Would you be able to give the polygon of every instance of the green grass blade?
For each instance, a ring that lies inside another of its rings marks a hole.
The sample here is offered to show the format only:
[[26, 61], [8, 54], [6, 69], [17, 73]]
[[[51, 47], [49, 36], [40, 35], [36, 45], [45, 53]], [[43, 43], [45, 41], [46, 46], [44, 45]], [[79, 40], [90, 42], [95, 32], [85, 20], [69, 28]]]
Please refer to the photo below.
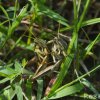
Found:
[[74, 25], [76, 23], [77, 25], [78, 15], [77, 9], [76, 0], [73, 0], [73, 4], [74, 12]]
[[82, 23], [82, 27], [89, 25], [91, 25], [95, 24], [100, 23], [100, 18], [96, 18], [92, 19], [85, 21]]
[[40, 3], [38, 5], [38, 12], [42, 13], [54, 20], [61, 24], [66, 26], [69, 27], [70, 27], [67, 22], [68, 22], [68, 21], [57, 13], [51, 10], [47, 7], [44, 5]]
[[10, 37], [15, 30], [21, 22], [21, 21], [23, 18], [23, 16], [24, 18], [27, 11], [28, 5], [27, 5], [25, 6], [24, 6], [15, 20], [16, 21], [13, 21], [12, 25], [9, 29], [8, 33], [8, 37]]
[[92, 91], [94, 91], [92, 92], [96, 95], [99, 95], [99, 93], [94, 87], [87, 79], [83, 78], [81, 81], [81, 83], [85, 85], [87, 87]]
[[[8, 21], [10, 21], [10, 19], [7, 12], [4, 8], [4, 6], [3, 8], [0, 4], [0, 8], [3, 12], [6, 17], [7, 17]], [[0, 32], [8, 34], [7, 33], [7, 28], [1, 24], [0, 25]]]
[[49, 97], [51, 96], [49, 95], [53, 95], [52, 94], [61, 84], [64, 78], [68, 71], [70, 65], [74, 57], [73, 53], [72, 55], [71, 53], [70, 55], [66, 57], [64, 61], [61, 65], [61, 69], [59, 74], [57, 78], [57, 80], [53, 86], [48, 96]]
[[75, 33], [76, 29], [73, 33], [73, 36], [69, 44], [68, 51], [67, 49], [67, 54], [69, 54], [73, 51], [71, 50], [75, 50], [75, 47], [74, 46], [77, 41], [78, 36], [77, 33], [76, 31]]
[[15, 71], [20, 72], [18, 73], [22, 72], [22, 67], [20, 63], [16, 61], [15, 60], [15, 65], [14, 65], [15, 67]]
[[[5, 41], [2, 45], [1, 47], [0, 45], [0, 48], [3, 48], [6, 42], [11, 36], [15, 30], [21, 22], [22, 19], [24, 18], [27, 11], [28, 5], [27, 5], [25, 6], [24, 6], [17, 17], [13, 22], [11, 26], [9, 27], [8, 32], [8, 36], [7, 36]], [[1, 28], [3, 32], [3, 28], [1, 26]]]
[[21, 86], [18, 84], [16, 84], [15, 87], [15, 91], [17, 96], [17, 100], [23, 100], [23, 96], [22, 91], [23, 93]]
[[43, 80], [41, 79], [37, 79], [38, 86], [37, 93], [37, 100], [41, 100], [43, 89]]
[[32, 96], [32, 83], [33, 85], [32, 81], [28, 80], [27, 81], [25, 85], [25, 86], [27, 89], [26, 88], [25, 93], [28, 99], [31, 100]]
[[[88, 9], [91, 0], [87, 0], [84, 8], [84, 10], [81, 16], [80, 16], [80, 19], [78, 23], [78, 26], [77, 26], [77, 32], [80, 29], [80, 27], [82, 27], [82, 22], [83, 22], [84, 18]], [[67, 28], [67, 27], [61, 29], [60, 32], [66, 31], [65, 30], [70, 30], [74, 28], [74, 26], [71, 26]], [[76, 13], [78, 12], [76, 11], [76, 7], [74, 7], [74, 13], [75, 15], [74, 15], [74, 19], [75, 19], [75, 16], [77, 17], [77, 14]], [[77, 6], [75, 5], [75, 1], [73, 1], [74, 2], [74, 6]], [[76, 13], [75, 12], [76, 12]]]
[[15, 0], [14, 12], [14, 14], [13, 18], [16, 18], [16, 15], [18, 7], [18, 0]]
[[93, 95], [86, 93], [82, 93], [84, 94], [77, 95], [77, 97], [81, 97], [82, 100], [98, 100], [96, 96], [94, 95]]
[[85, 49], [86, 53], [85, 52], [85, 57], [88, 53], [89, 55], [89, 53], [93, 47], [96, 43], [100, 42], [100, 32], [95, 39], [95, 40], [90, 43]]
[[59, 89], [68, 87], [77, 82], [83, 78], [94, 72], [99, 69], [100, 69], [100, 65], [97, 66], [93, 69], [89, 71], [85, 74], [81, 76], [67, 84], [58, 89], [59, 91]]
[[78, 4], [77, 9], [78, 14], [81, 6], [81, 0], [77, 0]]
[[73, 85], [65, 88], [61, 88], [61, 89], [55, 91], [53, 95], [52, 93], [52, 96], [49, 98], [47, 99], [54, 99], [52, 100], [56, 99], [66, 96], [74, 94], [81, 91], [83, 89], [83, 85], [79, 83], [77, 83]]
[[[95, 19], [86, 20], [88, 21], [83, 21], [81, 27], [86, 27], [84, 26], [92, 25], [100, 23], [100, 18], [93, 18]], [[75, 27], [71, 26], [69, 27], [61, 28], [60, 31], [61, 32], [73, 29]]]
[[11, 100], [10, 93], [10, 89], [4, 91], [3, 95], [7, 100]]
[[81, 26], [85, 16], [88, 10], [89, 6], [91, 0], [87, 0], [82, 14], [80, 17], [80, 19], [78, 25], [77, 30], [79, 30]]
[[[76, 45], [78, 37], [78, 32], [81, 26], [82, 22], [83, 21], [88, 8], [90, 1], [91, 0], [87, 0], [86, 4], [85, 5], [84, 10], [82, 14], [78, 23], [79, 24], [75, 24], [78, 22], [76, 20], [74, 27], [73, 36], [68, 48], [67, 53], [70, 54], [70, 53], [75, 45]], [[75, 10], [74, 15], [75, 13], [74, 18], [74, 20], [77, 16], [77, 14], [75, 14], [76, 10], [76, 7], [73, 8], [75, 9], [74, 12]], [[74, 6], [76, 6], [75, 3], [74, 4]], [[74, 2], [76, 1], [72, 1]]]
[[7, 12], [4, 8], [4, 6], [3, 8], [0, 4], [0, 9], [2, 10], [4, 14], [7, 18], [9, 21], [10, 19]]
[[0, 79], [0, 84], [4, 83], [10, 80], [10, 78], [5, 78], [1, 80]]
[[[3, 94], [3, 96], [7, 98], [7, 100], [12, 100], [13, 99], [15, 95], [15, 91], [11, 88], [7, 89], [6, 89]], [[3, 100], [5, 99], [0, 99]]]
[[8, 68], [0, 70], [0, 76], [8, 77], [15, 76], [16, 72], [16, 71], [10, 68]]
[[[52, 94], [48, 96], [42, 99], [46, 100], [44, 99], [46, 98], [50, 98], [54, 95], [55, 91], [57, 92], [58, 91], [62, 90], [72, 85], [85, 77], [99, 69], [100, 69], [100, 65], [99, 65], [93, 69], [85, 74], [81, 76], [69, 83], [61, 87], [56, 90], [52, 93], [50, 93]], [[58, 92], [58, 93], [59, 93], [60, 92]]]

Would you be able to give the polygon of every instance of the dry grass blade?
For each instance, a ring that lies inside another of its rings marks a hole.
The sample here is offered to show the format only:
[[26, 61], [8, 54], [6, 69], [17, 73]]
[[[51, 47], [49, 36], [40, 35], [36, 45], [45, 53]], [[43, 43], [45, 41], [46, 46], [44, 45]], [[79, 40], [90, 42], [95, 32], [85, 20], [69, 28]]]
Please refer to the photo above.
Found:
[[36, 79], [37, 78], [41, 77], [47, 73], [53, 71], [54, 71], [55, 68], [58, 67], [61, 61], [60, 60], [53, 65], [49, 66], [35, 75], [36, 76], [33, 76], [32, 80]]

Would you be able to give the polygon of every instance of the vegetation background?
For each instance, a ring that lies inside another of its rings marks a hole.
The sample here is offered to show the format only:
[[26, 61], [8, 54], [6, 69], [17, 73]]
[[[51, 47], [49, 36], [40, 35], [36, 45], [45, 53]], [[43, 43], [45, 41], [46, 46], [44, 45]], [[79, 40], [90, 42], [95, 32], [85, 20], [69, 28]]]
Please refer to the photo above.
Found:
[[100, 73], [100, 0], [0, 0], [0, 100], [48, 100], [52, 99], [63, 100], [95, 100], [100, 99], [100, 77], [99, 79]]

